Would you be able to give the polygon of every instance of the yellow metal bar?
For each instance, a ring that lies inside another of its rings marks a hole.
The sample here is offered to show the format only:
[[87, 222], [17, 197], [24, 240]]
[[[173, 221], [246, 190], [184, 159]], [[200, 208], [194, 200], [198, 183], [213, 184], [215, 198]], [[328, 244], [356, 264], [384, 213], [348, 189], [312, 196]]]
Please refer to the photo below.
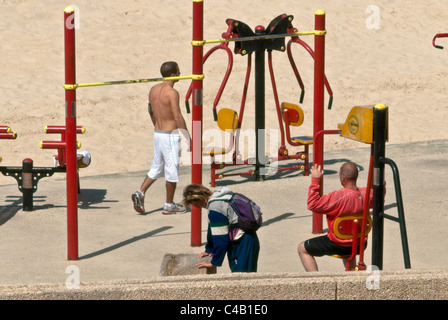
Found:
[[76, 90], [77, 88], [86, 87], [100, 86], [113, 85], [127, 84], [142, 83], [154, 82], [163, 81], [170, 81], [190, 79], [195, 80], [203, 80], [204, 75], [196, 75], [192, 74], [194, 75], [182, 76], [169, 77], [157, 78], [144, 79], [130, 80], [117, 81], [97, 82], [88, 83], [72, 84], [64, 84], [64, 90]]
[[268, 35], [255, 36], [251, 37], [232, 38], [228, 39], [222, 38], [220, 39], [206, 40], [201, 43], [194, 43], [192, 42], [193, 45], [197, 45], [197, 46], [210, 43], [236, 42], [243, 41], [249, 41], [267, 39], [272, 39], [289, 37], [300, 36], [310, 35], [321, 36], [325, 35], [327, 31], [325, 30], [312, 30], [314, 31], [298, 32], [284, 34]]

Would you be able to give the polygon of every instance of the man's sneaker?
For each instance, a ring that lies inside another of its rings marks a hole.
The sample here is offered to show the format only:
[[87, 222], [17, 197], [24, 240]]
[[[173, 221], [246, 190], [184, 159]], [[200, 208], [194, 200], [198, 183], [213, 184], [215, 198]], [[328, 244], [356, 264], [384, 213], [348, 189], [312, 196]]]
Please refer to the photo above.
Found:
[[187, 212], [186, 208], [180, 204], [178, 204], [174, 203], [170, 206], [165, 205], [163, 209], [162, 214], [168, 215], [173, 214], [179, 213], [183, 213]]
[[132, 194], [132, 199], [134, 207], [134, 208], [138, 213], [143, 214], [145, 213], [144, 204], [144, 196], [142, 192], [140, 191], [136, 191], [136, 192]]

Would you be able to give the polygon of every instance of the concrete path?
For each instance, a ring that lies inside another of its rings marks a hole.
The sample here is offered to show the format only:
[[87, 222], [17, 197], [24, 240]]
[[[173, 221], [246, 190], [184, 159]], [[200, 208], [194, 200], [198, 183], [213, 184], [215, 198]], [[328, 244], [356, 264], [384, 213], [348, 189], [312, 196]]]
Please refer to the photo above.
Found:
[[[190, 213], [167, 216], [161, 213], [165, 195], [164, 181], [157, 181], [148, 192], [146, 202], [146, 214], [138, 215], [133, 209], [130, 196], [140, 185], [147, 171], [131, 173], [85, 177], [81, 177], [81, 193], [79, 197], [79, 260], [67, 261], [67, 238], [65, 177], [61, 176], [40, 180], [34, 199], [35, 211], [23, 212], [21, 194], [14, 179], [1, 176], [0, 197], [0, 285], [36, 285], [41, 284], [64, 285], [74, 276], [78, 276], [81, 282], [126, 281], [159, 278], [165, 254], [195, 254], [202, 251], [203, 247], [192, 247], [190, 243], [191, 217]], [[448, 218], [446, 201], [448, 193], [448, 139], [396, 145], [388, 144], [386, 148], [386, 157], [393, 159], [399, 168], [412, 270], [429, 271], [445, 269], [448, 264], [446, 229]], [[312, 215], [306, 208], [307, 189], [311, 179], [300, 172], [285, 172], [267, 177], [266, 181], [256, 182], [250, 177], [233, 177], [217, 182], [217, 187], [225, 185], [237, 192], [245, 193], [261, 206], [264, 213], [264, 225], [258, 232], [261, 243], [259, 273], [290, 273], [306, 276], [297, 254], [297, 246], [303, 240], [315, 236], [312, 232]], [[370, 146], [357, 149], [325, 153], [324, 193], [340, 187], [337, 173], [341, 164], [346, 161], [355, 161], [360, 167], [359, 186], [365, 185], [369, 162]], [[398, 223], [386, 219], [384, 241], [384, 271], [404, 271], [403, 253]], [[392, 171], [386, 166], [387, 194], [385, 204], [386, 214], [397, 216], [395, 193]], [[320, 272], [339, 272], [344, 270], [340, 260], [328, 257], [317, 258]], [[175, 201], [180, 201], [183, 188], [191, 182], [189, 168], [182, 168]], [[202, 241], [205, 241], [207, 222], [206, 212], [202, 212]], [[223, 266], [217, 269], [218, 275], [230, 274], [226, 259]], [[371, 259], [370, 242], [365, 254], [365, 263], [369, 266]], [[210, 172], [204, 165], [204, 185], [208, 184]]]

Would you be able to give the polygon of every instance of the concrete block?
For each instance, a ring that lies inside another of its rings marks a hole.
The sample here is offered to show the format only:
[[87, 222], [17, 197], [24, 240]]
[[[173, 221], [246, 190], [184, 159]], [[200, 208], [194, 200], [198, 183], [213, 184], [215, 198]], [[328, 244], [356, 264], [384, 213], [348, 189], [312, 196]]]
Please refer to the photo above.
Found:
[[199, 268], [195, 265], [202, 261], [210, 261], [212, 257], [204, 257], [199, 260], [197, 254], [165, 254], [162, 263], [160, 273], [161, 276], [173, 276], [186, 275], [209, 274], [216, 274], [217, 272], [216, 267], [212, 268]]

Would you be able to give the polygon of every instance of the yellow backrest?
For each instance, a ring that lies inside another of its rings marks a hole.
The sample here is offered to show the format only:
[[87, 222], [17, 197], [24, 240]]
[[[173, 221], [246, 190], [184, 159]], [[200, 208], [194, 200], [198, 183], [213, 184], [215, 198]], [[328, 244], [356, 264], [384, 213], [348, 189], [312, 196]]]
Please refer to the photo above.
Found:
[[344, 124], [338, 124], [338, 129], [341, 130], [341, 136], [347, 138], [366, 143], [370, 144], [373, 143], [373, 110], [374, 106], [354, 106], [349, 113]]
[[231, 109], [225, 108], [221, 108], [218, 113], [217, 116], [217, 120], [218, 126], [221, 130], [226, 131], [235, 131], [238, 127], [238, 116], [237, 112]]
[[304, 114], [302, 108], [299, 106], [291, 103], [283, 102], [281, 105], [283, 112], [286, 108], [288, 111], [288, 116], [289, 124], [293, 126], [301, 126], [304, 120]]

